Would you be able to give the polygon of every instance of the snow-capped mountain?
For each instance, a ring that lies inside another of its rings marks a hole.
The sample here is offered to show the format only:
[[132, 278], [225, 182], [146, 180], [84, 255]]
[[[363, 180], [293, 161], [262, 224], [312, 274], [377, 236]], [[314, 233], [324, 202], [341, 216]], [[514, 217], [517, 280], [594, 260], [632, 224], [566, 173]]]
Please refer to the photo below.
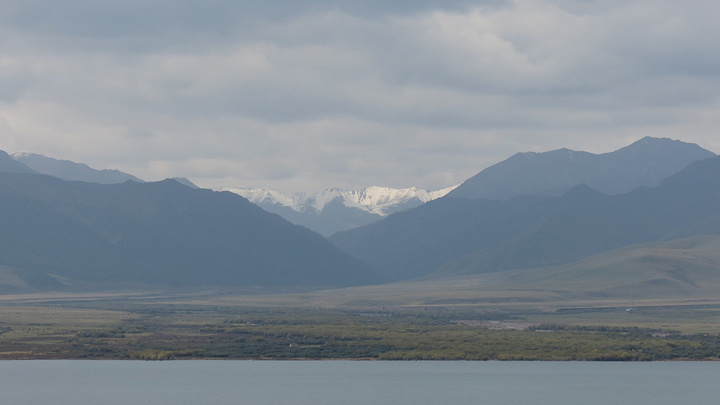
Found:
[[[298, 212], [322, 212], [328, 204], [339, 198], [346, 207], [357, 208], [381, 216], [385, 216], [406, 208], [406, 204], [418, 205], [444, 196], [457, 186], [435, 191], [429, 191], [415, 187], [400, 189], [373, 186], [358, 190], [345, 190], [338, 188], [327, 189], [316, 193], [296, 193], [288, 194], [263, 188], [248, 188], [240, 189], [226, 188], [222, 191], [231, 191], [244, 197], [256, 204], [278, 204], [289, 207]], [[413, 204], [417, 200], [418, 204]]]
[[390, 214], [418, 206], [424, 203], [441, 197], [453, 190], [456, 186], [434, 191], [430, 191], [414, 187], [401, 189], [374, 186], [358, 190], [345, 190], [338, 188], [333, 188], [314, 193], [295, 193], [289, 194], [262, 188], [227, 188], [223, 189], [240, 195], [267, 210], [279, 214], [291, 222], [305, 226], [327, 236], [339, 231], [350, 229], [370, 223]]

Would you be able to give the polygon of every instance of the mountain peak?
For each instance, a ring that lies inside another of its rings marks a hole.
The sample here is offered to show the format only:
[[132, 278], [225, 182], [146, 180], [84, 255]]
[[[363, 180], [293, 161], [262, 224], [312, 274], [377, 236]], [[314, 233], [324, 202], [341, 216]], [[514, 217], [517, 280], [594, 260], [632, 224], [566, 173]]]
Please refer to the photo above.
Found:
[[684, 142], [665, 137], [658, 137], [646, 136], [632, 143], [630, 146], [638, 144], [648, 145], [649, 144], [661, 144], [680, 143], [684, 143]]
[[381, 216], [386, 216], [393, 211], [392, 207], [405, 203], [416, 198], [421, 203], [442, 197], [457, 186], [450, 187], [435, 191], [429, 191], [415, 187], [399, 189], [377, 186], [371, 186], [358, 190], [346, 190], [335, 187], [326, 189], [320, 192], [312, 193], [301, 192], [288, 194], [263, 188], [248, 188], [244, 189], [224, 188], [223, 191], [230, 191], [240, 195], [257, 204], [262, 203], [278, 204], [289, 207], [298, 212], [307, 211], [308, 207], [318, 212], [322, 212], [328, 204], [340, 197], [345, 206], [357, 208]]
[[585, 184], [605, 194], [620, 194], [642, 186], [655, 186], [662, 179], [678, 172], [693, 162], [717, 155], [695, 144], [664, 138], [645, 137], [621, 149], [609, 153], [597, 154], [564, 148], [542, 153], [530, 152], [514, 155], [508, 159], [485, 169], [465, 182], [447, 196], [473, 199], [482, 198], [503, 200], [519, 195], [560, 195], [575, 185]]
[[660, 148], [676, 153], [684, 149], [695, 150], [705, 150], [698, 145], [693, 143], [689, 143], [665, 137], [660, 138], [656, 137], [647, 136], [634, 142], [629, 145], [614, 152], [610, 152], [610, 154], [617, 153], [628, 150], [635, 150], [644, 151], [662, 149]]
[[0, 151], [0, 172], [11, 173], [36, 173], [31, 168], [24, 164], [15, 160], [12, 156], [1, 150]]
[[175, 181], [185, 186], [189, 187], [193, 189], [199, 189], [199, 187], [193, 183], [188, 179], [183, 177], [172, 177], [170, 179]]
[[563, 198], [568, 201], [578, 202], [579, 201], [593, 201], [605, 195], [601, 192], [585, 184], [579, 184], [571, 188], [563, 194]]
[[313, 193], [284, 193], [263, 188], [243, 189], [224, 188], [223, 191], [229, 191], [240, 195], [267, 210], [278, 214], [294, 223], [308, 227], [324, 235], [328, 236], [336, 232], [368, 224], [396, 212], [412, 208], [445, 195], [457, 186], [435, 191], [429, 191], [415, 187], [398, 189], [389, 187], [372, 186], [357, 190], [347, 190], [336, 187]]

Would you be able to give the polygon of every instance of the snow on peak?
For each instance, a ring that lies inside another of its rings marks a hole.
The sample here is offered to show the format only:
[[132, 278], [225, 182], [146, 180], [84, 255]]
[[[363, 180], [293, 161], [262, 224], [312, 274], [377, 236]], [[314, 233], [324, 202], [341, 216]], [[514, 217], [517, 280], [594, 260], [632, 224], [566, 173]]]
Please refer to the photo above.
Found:
[[20, 160], [28, 157], [33, 156], [33, 154], [25, 152], [14, 152], [16, 153], [12, 153], [10, 156], [17, 160]]
[[264, 188], [223, 188], [222, 191], [228, 191], [239, 195], [247, 199], [254, 204], [271, 203], [269, 204], [276, 203], [286, 206], [293, 206], [294, 204], [293, 199], [283, 193]]
[[452, 191], [460, 185], [455, 185], [443, 189], [429, 192], [430, 198], [430, 200], [434, 200], [443, 197]]
[[396, 211], [396, 207], [415, 201], [418, 205], [442, 197], [458, 186], [454, 186], [435, 191], [429, 191], [415, 187], [399, 189], [384, 187], [372, 186], [358, 190], [345, 190], [338, 188], [332, 188], [314, 193], [296, 193], [288, 194], [263, 188], [225, 188], [221, 191], [229, 191], [241, 195], [256, 204], [278, 204], [289, 207], [298, 212], [305, 212], [309, 211], [322, 212], [328, 204], [338, 199], [347, 207], [355, 208], [379, 215], [384, 216]]

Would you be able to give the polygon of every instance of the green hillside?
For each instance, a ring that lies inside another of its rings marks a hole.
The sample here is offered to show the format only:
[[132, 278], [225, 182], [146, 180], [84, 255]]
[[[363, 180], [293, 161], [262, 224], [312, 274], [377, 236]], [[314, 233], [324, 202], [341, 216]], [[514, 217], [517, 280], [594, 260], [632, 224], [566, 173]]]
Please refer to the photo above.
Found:
[[563, 266], [508, 272], [504, 274], [490, 274], [478, 276], [477, 281], [483, 291], [540, 291], [568, 298], [622, 298], [655, 299], [707, 297], [720, 299], [720, 236], [696, 236], [685, 239], [630, 246], [597, 255]]
[[[294, 296], [276, 296], [272, 298], [293, 305], [451, 306], [466, 307], [482, 307], [492, 309], [525, 308], [540, 311], [554, 311], [560, 308], [579, 307], [593, 308], [614, 307], [630, 307], [634, 295], [638, 306], [687, 305], [713, 305], [720, 300], [720, 236], [697, 236], [683, 239], [630, 246], [606, 252], [566, 265], [459, 276], [449, 276], [436, 272], [421, 280], [407, 281], [381, 285], [329, 290]], [[257, 304], [264, 303], [265, 298], [257, 298]]]

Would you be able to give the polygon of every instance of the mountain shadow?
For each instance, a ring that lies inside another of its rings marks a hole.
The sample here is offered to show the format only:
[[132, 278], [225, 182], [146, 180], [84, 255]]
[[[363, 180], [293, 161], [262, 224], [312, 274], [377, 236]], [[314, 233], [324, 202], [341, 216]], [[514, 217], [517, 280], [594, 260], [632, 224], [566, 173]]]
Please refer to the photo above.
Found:
[[151, 183], [128, 182], [110, 185], [64, 181], [51, 176], [22, 173], [0, 173], [0, 265], [15, 269], [15, 273], [36, 287], [45, 284], [54, 288], [91, 283], [137, 283], [179, 286], [222, 285], [233, 286], [266, 285], [291, 286], [342, 286], [377, 282], [382, 279], [366, 265], [329, 244], [323, 237], [305, 228], [293, 225], [276, 215], [268, 213], [235, 194], [187, 187], [173, 180]]

